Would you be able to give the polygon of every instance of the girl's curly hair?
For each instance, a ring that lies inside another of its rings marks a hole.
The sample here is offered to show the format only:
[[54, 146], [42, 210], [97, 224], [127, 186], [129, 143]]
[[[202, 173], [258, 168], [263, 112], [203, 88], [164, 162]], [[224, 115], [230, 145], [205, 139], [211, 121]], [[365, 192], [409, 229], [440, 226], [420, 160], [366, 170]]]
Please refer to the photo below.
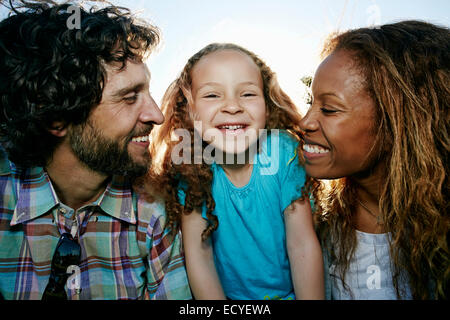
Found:
[[[189, 130], [191, 139], [191, 147], [190, 151], [194, 151], [194, 125], [190, 115], [190, 106], [191, 72], [196, 63], [203, 57], [213, 52], [224, 50], [233, 50], [244, 53], [251, 58], [260, 70], [263, 82], [264, 96], [268, 113], [266, 124], [266, 129], [286, 129], [295, 136], [299, 138], [301, 134], [299, 123], [301, 117], [292, 101], [281, 89], [274, 73], [260, 58], [253, 53], [237, 45], [228, 43], [214, 43], [205, 47], [190, 58], [180, 75], [168, 88], [163, 98], [162, 109], [166, 120], [156, 132], [153, 141], [151, 152], [153, 158], [162, 158], [160, 168], [153, 167], [159, 174], [156, 182], [162, 189], [161, 191], [166, 200], [166, 212], [171, 226], [179, 225], [182, 213], [188, 214], [195, 208], [200, 208], [206, 202], [207, 216], [210, 223], [201, 235], [204, 240], [218, 227], [218, 219], [213, 213], [215, 204], [211, 193], [212, 181], [212, 172], [210, 166], [204, 162], [197, 164], [193, 161], [189, 164], [174, 164], [171, 159], [172, 150], [180, 142], [174, 131], [181, 128]], [[184, 207], [180, 205], [177, 193], [179, 180], [186, 182], [188, 186]], [[192, 158], [195, 152], [191, 152]], [[304, 159], [299, 157], [300, 161]]]
[[[377, 144], [388, 150], [383, 155], [386, 166], [385, 178], [380, 187], [381, 194], [379, 204], [384, 223], [385, 231], [391, 234], [390, 253], [393, 264], [393, 283], [400, 298], [399, 279], [402, 269], [407, 271], [414, 299], [429, 299], [431, 294], [436, 298], [448, 298], [450, 270], [448, 241], [449, 225], [449, 154], [450, 140], [449, 136], [450, 78], [450, 29], [419, 21], [404, 21], [398, 23], [383, 25], [378, 28], [363, 28], [349, 31], [332, 37], [324, 48], [324, 56], [343, 49], [352, 56], [366, 81], [365, 88], [376, 104]], [[355, 187], [350, 178], [344, 178], [332, 182], [330, 190], [321, 196], [320, 234], [324, 244], [331, 243], [332, 257], [338, 267], [343, 284], [356, 244], [354, 217], [357, 196]], [[430, 292], [430, 283], [435, 285]]]
[[85, 122], [91, 110], [100, 103], [106, 78], [105, 64], [115, 64], [124, 67], [128, 59], [143, 59], [158, 43], [160, 38], [158, 29], [132, 17], [128, 9], [112, 6], [101, 9], [91, 8], [88, 12], [80, 6], [80, 28], [68, 29], [67, 22], [72, 13], [67, 12], [71, 3], [55, 4], [51, 1], [23, 1], [22, 5], [14, 7], [11, 0], [10, 5], [11, 15], [0, 23], [0, 138], [12, 161], [23, 166], [45, 166], [60, 140], [47, 131], [56, 120], [65, 124], [79, 124]]

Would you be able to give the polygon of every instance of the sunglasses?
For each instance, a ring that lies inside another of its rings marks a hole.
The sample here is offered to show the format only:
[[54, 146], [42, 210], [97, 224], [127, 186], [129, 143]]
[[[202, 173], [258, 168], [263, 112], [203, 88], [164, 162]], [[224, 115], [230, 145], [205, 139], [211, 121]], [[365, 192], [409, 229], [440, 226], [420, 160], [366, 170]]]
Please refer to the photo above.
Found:
[[42, 297], [42, 300], [67, 300], [67, 295], [64, 287], [70, 274], [67, 271], [68, 267], [72, 265], [79, 265], [81, 258], [81, 249], [79, 244], [75, 241], [70, 233], [64, 233], [59, 240], [52, 259], [51, 268], [51, 272], [49, 280]]

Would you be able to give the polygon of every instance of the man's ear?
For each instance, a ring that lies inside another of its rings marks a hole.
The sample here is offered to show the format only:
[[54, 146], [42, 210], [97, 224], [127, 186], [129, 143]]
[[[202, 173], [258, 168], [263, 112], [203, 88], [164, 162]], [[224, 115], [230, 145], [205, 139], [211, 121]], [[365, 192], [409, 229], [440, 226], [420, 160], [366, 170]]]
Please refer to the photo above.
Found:
[[48, 129], [49, 132], [53, 135], [60, 138], [64, 137], [67, 133], [67, 126], [64, 122], [58, 121], [54, 121]]

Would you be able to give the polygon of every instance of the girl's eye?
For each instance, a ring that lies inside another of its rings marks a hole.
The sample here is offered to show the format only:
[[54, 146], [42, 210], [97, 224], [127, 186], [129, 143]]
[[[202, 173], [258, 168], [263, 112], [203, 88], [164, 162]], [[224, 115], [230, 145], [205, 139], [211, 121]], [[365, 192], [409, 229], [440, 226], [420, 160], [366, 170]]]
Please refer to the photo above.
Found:
[[245, 93], [241, 96], [246, 97], [252, 97], [257, 95], [253, 93], [252, 93]]
[[219, 96], [217, 94], [211, 93], [212, 94], [208, 94], [203, 97], [205, 98], [216, 98]]

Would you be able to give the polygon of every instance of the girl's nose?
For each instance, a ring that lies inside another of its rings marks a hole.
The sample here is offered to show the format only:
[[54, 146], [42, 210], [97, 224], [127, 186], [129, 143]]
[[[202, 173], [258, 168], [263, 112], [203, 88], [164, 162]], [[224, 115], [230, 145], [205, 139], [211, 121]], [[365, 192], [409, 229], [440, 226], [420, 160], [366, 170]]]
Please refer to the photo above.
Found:
[[227, 99], [221, 109], [223, 113], [224, 112], [232, 114], [238, 113], [243, 111], [243, 109], [238, 100], [233, 98], [234, 99]]

